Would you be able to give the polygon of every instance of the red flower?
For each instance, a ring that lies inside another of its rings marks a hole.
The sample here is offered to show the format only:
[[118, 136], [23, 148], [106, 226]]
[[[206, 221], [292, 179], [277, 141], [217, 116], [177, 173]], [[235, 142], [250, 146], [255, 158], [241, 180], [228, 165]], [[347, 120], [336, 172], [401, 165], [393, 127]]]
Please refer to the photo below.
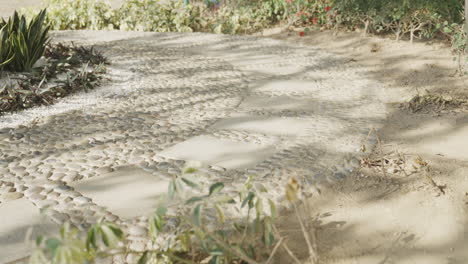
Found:
[[299, 36], [302, 37], [305, 35], [305, 32], [301, 31], [300, 33], [299, 31]]
[[318, 22], [318, 18], [317, 17], [313, 17], [312, 19], [311, 17], [311, 20], [313, 24], [317, 24]]
[[326, 6], [325, 9], [326, 12], [328, 12], [332, 9], [331, 8], [330, 6]]

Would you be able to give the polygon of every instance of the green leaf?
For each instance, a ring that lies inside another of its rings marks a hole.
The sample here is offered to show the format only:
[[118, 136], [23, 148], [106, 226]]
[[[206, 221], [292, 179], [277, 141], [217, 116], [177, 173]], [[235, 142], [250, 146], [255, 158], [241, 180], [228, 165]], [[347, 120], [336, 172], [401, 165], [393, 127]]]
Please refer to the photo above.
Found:
[[194, 208], [193, 217], [195, 225], [200, 226], [202, 221], [201, 220], [201, 206], [203, 205], [199, 204]]
[[175, 195], [176, 188], [174, 180], [171, 180], [169, 183], [168, 188], [168, 192], [169, 198], [173, 199], [174, 197], [174, 193]]
[[89, 252], [91, 249], [95, 249], [97, 248], [96, 237], [96, 231], [97, 227], [94, 226], [88, 230], [87, 238], [86, 243], [86, 247]]
[[102, 224], [100, 228], [102, 240], [104, 244], [108, 247], [114, 247], [117, 243], [119, 241], [122, 239], [123, 233], [120, 229], [115, 226], [111, 224], [105, 223], [107, 224]]
[[137, 263], [138, 264], [146, 264], [148, 262], [149, 258], [149, 256], [148, 258], [149, 254], [148, 251], [145, 251], [141, 257], [139, 259]]
[[263, 203], [261, 199], [259, 198], [257, 198], [257, 200], [255, 204], [255, 208], [257, 217], [258, 218], [262, 215], [263, 211]]
[[61, 245], [61, 241], [57, 239], [53, 238], [48, 238], [45, 243], [46, 247], [47, 248], [51, 251], [52, 255], [54, 255], [57, 248]]
[[245, 207], [246, 204], [249, 204], [249, 208], [253, 208], [253, 200], [255, 196], [255, 193], [251, 192], [249, 192], [248, 195], [243, 201], [241, 205], [241, 208]]
[[219, 256], [216, 255], [212, 257], [208, 263], [209, 264], [221, 264], [221, 260], [220, 256]]
[[156, 213], [157, 214], [162, 217], [166, 215], [167, 211], [167, 208], [163, 206], [161, 206], [157, 208]]
[[187, 204], [191, 204], [195, 203], [199, 201], [202, 201], [204, 197], [196, 196], [194, 197], [193, 197], [187, 200], [186, 203]]
[[40, 247], [39, 246], [41, 245], [44, 238], [42, 235], [38, 235], [40, 236], [37, 236], [36, 241], [36, 246]]
[[192, 181], [184, 177], [181, 177], [182, 181], [189, 186], [193, 188], [199, 187], [198, 186], [198, 185]]
[[269, 217], [265, 217], [264, 222], [263, 220], [264, 225], [263, 230], [264, 234], [263, 240], [266, 246], [268, 246], [268, 247], [272, 245], [274, 241], [273, 229], [272, 225], [271, 220]]
[[274, 202], [270, 199], [268, 201], [269, 203], [271, 216], [274, 220], [276, 218], [277, 214], [277, 208]]
[[121, 240], [123, 238], [123, 234], [124, 234], [122, 230], [120, 228], [113, 224], [107, 223], [106, 222], [106, 226], [108, 226], [111, 230], [117, 239]]
[[218, 215], [218, 218], [220, 223], [224, 223], [225, 221], [225, 215], [222, 209], [219, 205], [215, 205], [216, 210]]
[[246, 228], [244, 224], [238, 223], [233, 223], [234, 228], [239, 232], [242, 232]]
[[216, 183], [210, 186], [209, 191], [209, 196], [211, 196], [211, 195], [219, 192], [224, 188], [224, 184], [220, 182], [219, 182], [217, 183]]
[[191, 174], [197, 172], [197, 169], [195, 168], [190, 168], [192, 167], [188, 168], [184, 171], [184, 173], [189, 174]]
[[221, 249], [217, 248], [219, 249], [215, 249], [209, 252], [210, 255], [215, 256], [223, 256], [224, 254], [224, 253]]

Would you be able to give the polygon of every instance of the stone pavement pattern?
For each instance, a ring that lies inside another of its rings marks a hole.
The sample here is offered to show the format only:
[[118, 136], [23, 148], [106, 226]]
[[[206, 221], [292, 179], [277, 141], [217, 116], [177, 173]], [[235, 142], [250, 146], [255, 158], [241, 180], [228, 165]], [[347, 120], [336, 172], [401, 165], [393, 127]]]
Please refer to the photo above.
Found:
[[[61, 40], [94, 45], [110, 58], [110, 83], [90, 95], [96, 97], [87, 101], [86, 93], [71, 97], [51, 108], [69, 103], [71, 108], [53, 113], [47, 107], [22, 114], [28, 118], [16, 122], [15, 115], [0, 117], [0, 167], [0, 214], [5, 222], [26, 213], [11, 209], [14, 202], [35, 216], [34, 208], [49, 208], [45, 212], [47, 219], [59, 224], [68, 221], [83, 229], [102, 217], [121, 225], [134, 242], [131, 246], [137, 249], [148, 247], [143, 238], [148, 214], [152, 212], [154, 199], [166, 190], [168, 180], [177, 175], [186, 167], [188, 161], [197, 160], [204, 164], [205, 179], [199, 179], [207, 184], [222, 181], [231, 189], [244, 182], [250, 173], [256, 175], [256, 180], [266, 186], [273, 198], [281, 199], [284, 184], [291, 172], [308, 186], [337, 180], [358, 165], [356, 155], [370, 128], [379, 126], [386, 114], [382, 98], [382, 87], [365, 77], [365, 70], [339, 57], [316, 49], [263, 38], [203, 34], [106, 32], [55, 32], [55, 41]], [[20, 227], [0, 227], [0, 243], [19, 244], [23, 238], [17, 230], [44, 224], [23, 219]], [[7, 251], [0, 249], [0, 264], [27, 256], [27, 249], [18, 247]]]

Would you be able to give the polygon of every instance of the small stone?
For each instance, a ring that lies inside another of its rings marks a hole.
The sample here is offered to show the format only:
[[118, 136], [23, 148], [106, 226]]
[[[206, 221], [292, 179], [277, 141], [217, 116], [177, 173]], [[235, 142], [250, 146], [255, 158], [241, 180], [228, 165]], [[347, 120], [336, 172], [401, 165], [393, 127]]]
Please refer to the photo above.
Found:
[[77, 178], [77, 174], [70, 174], [66, 175], [66, 176], [62, 178], [62, 181], [69, 183], [75, 181]]
[[7, 201], [19, 199], [23, 197], [24, 195], [21, 193], [16, 192], [14, 193], [6, 193], [1, 196], [3, 199]]
[[5, 193], [14, 192], [17, 190], [13, 187], [7, 186], [2, 186], [4, 187], [0, 187], [0, 193]]
[[141, 241], [135, 241], [131, 243], [129, 247], [131, 250], [141, 252], [145, 250], [145, 243]]
[[59, 212], [55, 213], [50, 216], [54, 222], [59, 223], [60, 223], [60, 224], [65, 222], [69, 220], [70, 218], [67, 214], [61, 213], [57, 213]]
[[139, 256], [137, 254], [129, 253], [131, 254], [127, 254], [126, 261], [126, 263], [131, 264], [135, 264], [138, 262]]
[[60, 195], [59, 193], [55, 192], [51, 192], [47, 194], [47, 198], [50, 199], [57, 199]]
[[44, 189], [43, 187], [35, 186], [36, 187], [31, 187], [23, 193], [28, 197], [32, 195], [41, 193]]
[[27, 189], [26, 186], [25, 186], [22, 184], [19, 184], [15, 185], [15, 188], [17, 192], [22, 192], [26, 190]]
[[149, 162], [145, 161], [143, 161], [139, 163], [139, 166], [144, 167], [148, 167], [149, 166]]
[[53, 176], [48, 177], [52, 180], [60, 180], [66, 176], [66, 174], [62, 172], [56, 172], [51, 175]]
[[81, 224], [84, 220], [83, 217], [79, 216], [73, 216], [70, 218], [71, 222], [72, 222], [76, 225], [77, 225]]
[[46, 189], [54, 189], [58, 187], [59, 186], [61, 185], [55, 182], [48, 182], [46, 183], [42, 186]]
[[63, 203], [67, 203], [73, 200], [72, 199], [72, 198], [65, 195], [61, 196], [63, 195], [60, 196], [56, 199], [60, 201], [59, 202]]
[[43, 195], [37, 193], [30, 195], [28, 198], [33, 201], [44, 200], [46, 197]]
[[82, 167], [80, 165], [72, 163], [73, 164], [68, 164], [67, 167], [75, 170], [80, 170]]
[[107, 214], [105, 217], [106, 220], [112, 222], [116, 221], [118, 218], [116, 215], [111, 214]]
[[167, 162], [161, 162], [156, 166], [163, 170], [165, 170], [169, 167], [169, 163]]
[[223, 172], [227, 170], [226, 169], [222, 167], [218, 166], [214, 166], [216, 165], [212, 166], [211, 165], [211, 169], [217, 171]]
[[83, 216], [87, 218], [93, 217], [96, 213], [96, 212], [89, 210], [87, 210], [83, 212]]
[[40, 200], [42, 201], [38, 201], [35, 203], [37, 207], [41, 208], [39, 209], [50, 207], [52, 207], [58, 204], [58, 202], [54, 200]]
[[99, 174], [104, 174], [109, 173], [115, 171], [110, 167], [103, 167], [99, 168], [95, 171]]
[[73, 190], [70, 186], [66, 185], [60, 185], [55, 188], [54, 189], [55, 192], [62, 194], [67, 193]]
[[147, 232], [145, 228], [138, 226], [131, 226], [128, 230], [129, 234], [133, 236], [141, 237], [145, 236]]
[[93, 201], [89, 198], [81, 196], [77, 197], [76, 196], [73, 200], [76, 204], [82, 206], [80, 205], [84, 205], [92, 202]]
[[98, 160], [102, 158], [101, 156], [97, 155], [92, 155], [88, 157], [92, 160]]

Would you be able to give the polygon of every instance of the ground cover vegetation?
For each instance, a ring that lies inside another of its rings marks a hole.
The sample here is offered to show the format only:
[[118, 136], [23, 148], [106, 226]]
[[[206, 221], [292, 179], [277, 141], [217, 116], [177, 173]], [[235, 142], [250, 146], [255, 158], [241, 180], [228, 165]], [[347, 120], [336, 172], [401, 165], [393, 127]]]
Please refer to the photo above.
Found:
[[[169, 184], [167, 194], [159, 199], [157, 209], [147, 223], [149, 249], [141, 250], [132, 248], [123, 229], [112, 223], [100, 220], [85, 232], [81, 232], [67, 224], [63, 225], [59, 237], [38, 237], [35, 242], [35, 248], [29, 262], [35, 264], [62, 263], [93, 263], [99, 260], [110, 259], [128, 263], [158, 263], [162, 264], [183, 263], [193, 264], [198, 263], [214, 264], [243, 263], [253, 264], [262, 263], [271, 263], [280, 247], [290, 252], [293, 262], [300, 263], [288, 247], [286, 241], [280, 236], [275, 224], [278, 214], [277, 204], [263, 195], [269, 192], [251, 176], [236, 193], [224, 192], [224, 184], [219, 182], [206, 186], [196, 180], [199, 172], [194, 168], [187, 168], [181, 176], [173, 179]], [[310, 258], [313, 264], [316, 259], [314, 238], [305, 227], [305, 222], [297, 210], [300, 204], [301, 188], [293, 177], [285, 187], [285, 203], [294, 210], [304, 232], [304, 237], [309, 247]]]
[[50, 27], [45, 21], [47, 10], [43, 10], [29, 20], [24, 15], [20, 15], [16, 12], [7, 20], [1, 19], [0, 24], [0, 114], [19, 110], [38, 105], [49, 105], [57, 98], [62, 97], [73, 92], [84, 89], [91, 89], [101, 83], [107, 62], [106, 58], [92, 48], [73, 46], [69, 46], [62, 44], [51, 44], [48, 35]]
[[301, 35], [312, 29], [339, 29], [362, 30], [366, 33], [381, 34], [394, 34], [396, 40], [407, 38], [411, 41], [417, 39], [446, 38], [451, 41], [455, 52], [464, 52], [466, 35], [464, 29], [463, 0], [406, 0], [384, 1], [362, 0], [212, 0], [161, 1], [157, 0], [126, 0], [118, 9], [113, 9], [109, 3], [103, 0], [46, 0], [45, 4], [49, 9], [47, 20], [53, 30], [76, 29], [114, 29], [165, 32], [209, 32], [231, 34], [249, 34], [266, 28], [283, 24], [306, 27]]

